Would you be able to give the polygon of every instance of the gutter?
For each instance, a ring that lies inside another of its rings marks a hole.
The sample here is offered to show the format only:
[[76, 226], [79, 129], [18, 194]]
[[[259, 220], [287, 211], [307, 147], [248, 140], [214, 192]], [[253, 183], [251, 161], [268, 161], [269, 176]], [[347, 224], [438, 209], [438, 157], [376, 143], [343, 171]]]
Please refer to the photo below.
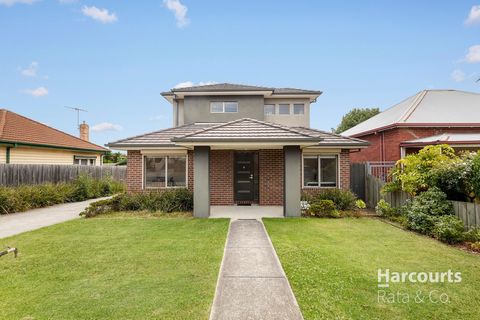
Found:
[[83, 152], [94, 152], [106, 154], [108, 150], [89, 149], [85, 148], [77, 148], [71, 147], [61, 146], [46, 144], [40, 144], [32, 143], [20, 142], [8, 141], [2, 140], [1, 142], [0, 140], [0, 145], [6, 145], [8, 149], [8, 147], [28, 146], [29, 147], [41, 147], [54, 149], [67, 150]]

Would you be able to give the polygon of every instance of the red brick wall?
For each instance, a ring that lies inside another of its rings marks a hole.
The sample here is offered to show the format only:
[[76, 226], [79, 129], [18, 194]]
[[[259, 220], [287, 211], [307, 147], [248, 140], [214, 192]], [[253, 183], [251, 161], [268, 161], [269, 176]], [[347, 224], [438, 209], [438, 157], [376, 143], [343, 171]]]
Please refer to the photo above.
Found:
[[283, 206], [283, 198], [284, 194], [283, 190], [284, 184], [284, 159], [283, 150], [273, 149], [275, 150], [259, 150], [259, 199], [260, 205]]
[[233, 162], [234, 152], [230, 150], [210, 150], [210, 204], [213, 205], [234, 205], [234, 177], [233, 168], [234, 164]]
[[369, 147], [358, 152], [353, 152], [350, 156], [352, 162], [379, 161], [395, 161], [400, 159], [400, 143], [404, 141], [413, 140], [443, 133], [480, 133], [480, 128], [445, 128], [439, 127], [437, 128], [396, 128], [375, 134], [371, 134], [358, 137], [358, 138], [369, 141], [371, 144]]
[[139, 150], [129, 150], [127, 153], [127, 192], [137, 192], [142, 191], [142, 156]]
[[[142, 188], [143, 181], [142, 166], [142, 160], [143, 158], [141, 152], [137, 150], [128, 150], [127, 153], [127, 192], [138, 192], [145, 191]], [[193, 192], [193, 185], [194, 181], [193, 172], [193, 151], [188, 151], [188, 178], [187, 185], [189, 190]]]

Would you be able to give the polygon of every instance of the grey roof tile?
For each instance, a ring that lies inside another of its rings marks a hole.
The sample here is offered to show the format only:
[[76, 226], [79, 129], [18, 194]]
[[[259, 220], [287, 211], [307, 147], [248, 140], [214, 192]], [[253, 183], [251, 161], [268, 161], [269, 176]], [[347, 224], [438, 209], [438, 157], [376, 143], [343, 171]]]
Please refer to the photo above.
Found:
[[169, 91], [161, 93], [164, 95], [171, 95], [177, 92], [210, 92], [233, 91], [272, 91], [273, 94], [308, 94], [319, 95], [323, 92], [314, 90], [308, 90], [293, 88], [279, 88], [247, 85], [227, 83], [218, 83], [220, 84], [215, 84], [196, 86], [187, 87], [179, 88], [174, 88]]

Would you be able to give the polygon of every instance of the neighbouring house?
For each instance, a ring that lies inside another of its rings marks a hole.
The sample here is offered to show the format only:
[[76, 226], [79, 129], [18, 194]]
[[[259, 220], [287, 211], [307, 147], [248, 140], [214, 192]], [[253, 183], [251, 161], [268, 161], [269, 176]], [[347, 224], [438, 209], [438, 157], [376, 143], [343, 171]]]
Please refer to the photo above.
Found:
[[287, 88], [275, 88], [230, 84], [226, 83], [173, 89], [161, 95], [171, 103], [173, 110], [173, 127], [109, 143], [108, 146], [114, 149], [127, 150], [128, 159], [127, 176], [127, 187], [130, 192], [185, 187], [194, 193], [194, 217], [209, 217], [211, 206], [255, 205], [272, 207], [283, 211], [284, 216], [299, 216], [301, 191], [314, 193], [326, 188], [350, 188], [350, 151], [366, 147], [366, 142], [310, 128], [310, 108], [322, 92]]
[[394, 161], [399, 160], [408, 154], [416, 152], [427, 145], [447, 143], [457, 151], [480, 149], [480, 94], [476, 93], [453, 90], [425, 90], [410, 97], [375, 116], [342, 133], [342, 135], [358, 138], [370, 142], [370, 146], [351, 155], [351, 162]]
[[80, 125], [80, 138], [68, 134], [8, 110], [4, 109], [0, 109], [0, 163], [23, 164], [50, 164], [73, 165], [102, 165], [102, 156], [109, 150], [105, 148], [89, 142], [89, 130], [88, 125], [84, 123]]

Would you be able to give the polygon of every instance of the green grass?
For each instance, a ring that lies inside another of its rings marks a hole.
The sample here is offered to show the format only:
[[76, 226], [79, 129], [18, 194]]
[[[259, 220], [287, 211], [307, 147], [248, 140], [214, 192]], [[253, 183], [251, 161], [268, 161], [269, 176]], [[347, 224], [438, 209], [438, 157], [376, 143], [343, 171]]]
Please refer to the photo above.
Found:
[[16, 259], [9, 255], [0, 258], [0, 319], [195, 319], [207, 319], [213, 298], [229, 221], [214, 219], [164, 218], [104, 218], [98, 219], [81, 219], [0, 240], [0, 248], [7, 246], [18, 247], [21, 255]]
[[[265, 219], [265, 224], [301, 308], [303, 314], [306, 319], [478, 319], [480, 312], [480, 256], [465, 252], [445, 245], [437, 241], [402, 230], [377, 220], [367, 218], [357, 219]], [[409, 294], [412, 299], [407, 303], [391, 303], [378, 301], [377, 274], [378, 268], [401, 272], [412, 271], [462, 271], [462, 282], [454, 284], [391, 284], [388, 289], [382, 289], [389, 293], [401, 292]], [[419, 290], [424, 294], [436, 289], [434, 296], [444, 292], [450, 297], [450, 303], [445, 304], [428, 302], [416, 303], [413, 298]]]

